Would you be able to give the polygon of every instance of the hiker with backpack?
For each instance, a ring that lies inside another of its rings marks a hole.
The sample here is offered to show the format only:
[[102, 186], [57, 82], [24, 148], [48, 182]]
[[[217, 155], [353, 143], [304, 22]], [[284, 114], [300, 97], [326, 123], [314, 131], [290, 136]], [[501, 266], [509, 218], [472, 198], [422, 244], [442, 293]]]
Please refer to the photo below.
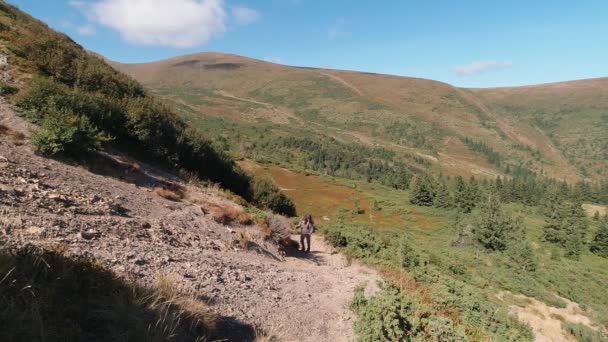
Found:
[[[313, 220], [311, 215], [307, 214], [296, 226], [300, 231], [300, 242], [301, 250], [306, 252], [310, 252], [311, 236], [315, 229]], [[305, 242], [307, 243], [307, 247], [305, 249]]]

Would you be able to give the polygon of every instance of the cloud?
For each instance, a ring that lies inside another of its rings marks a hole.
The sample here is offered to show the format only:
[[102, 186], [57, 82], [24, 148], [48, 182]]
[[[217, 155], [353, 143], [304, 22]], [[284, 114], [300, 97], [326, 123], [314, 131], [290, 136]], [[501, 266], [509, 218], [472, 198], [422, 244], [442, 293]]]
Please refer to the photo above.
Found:
[[98, 0], [84, 6], [81, 1], [71, 1], [72, 6], [83, 7], [86, 16], [91, 21], [119, 32], [124, 39], [132, 44], [181, 48], [190, 48], [205, 43], [215, 36], [222, 33], [226, 30], [226, 14], [223, 0]]
[[87, 36], [94, 35], [96, 32], [95, 28], [93, 25], [89, 24], [84, 24], [86, 25], [78, 26], [76, 29], [78, 34], [85, 36]]
[[344, 19], [338, 19], [328, 30], [327, 35], [329, 40], [333, 40], [344, 37], [350, 35], [350, 32], [345, 31], [343, 28], [345, 22]]
[[267, 62], [278, 64], [283, 64], [283, 62], [281, 58], [277, 57], [264, 57], [263, 60]]
[[232, 8], [232, 14], [236, 23], [239, 25], [248, 25], [260, 19], [260, 14], [256, 10], [243, 6], [236, 6]]
[[475, 61], [467, 65], [455, 66], [449, 70], [461, 76], [466, 76], [480, 74], [492, 69], [502, 69], [511, 67], [514, 64], [510, 61], [504, 60], [483, 60], [479, 61]]

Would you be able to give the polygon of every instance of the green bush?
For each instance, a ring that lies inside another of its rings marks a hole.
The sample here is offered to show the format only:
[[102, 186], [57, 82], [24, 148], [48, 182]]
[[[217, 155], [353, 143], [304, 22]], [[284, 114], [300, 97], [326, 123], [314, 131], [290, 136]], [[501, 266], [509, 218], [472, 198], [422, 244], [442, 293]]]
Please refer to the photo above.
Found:
[[19, 91], [19, 88], [17, 86], [10, 84], [7, 83], [3, 81], [0, 81], [0, 95], [7, 96], [9, 96], [15, 94]]
[[269, 209], [275, 212], [290, 216], [296, 216], [296, 208], [292, 201], [284, 194], [280, 190], [272, 180], [268, 178], [258, 178], [253, 180], [252, 185], [252, 198], [254, 203], [261, 208]]
[[608, 342], [608, 336], [605, 335], [597, 331], [592, 329], [585, 325], [568, 322], [562, 322], [562, 328], [574, 337], [579, 341], [584, 342]]
[[[55, 32], [42, 23], [6, 4], [0, 10], [12, 30], [0, 31], [0, 38], [10, 49], [12, 64], [20, 73], [34, 76], [25, 92], [21, 92], [15, 102], [29, 120], [43, 126], [36, 136], [37, 147], [48, 155], [66, 152], [77, 154], [98, 147], [100, 136], [112, 136], [115, 147], [163, 164], [175, 170], [182, 170], [196, 175], [202, 180], [216, 183], [252, 202], [253, 187], [251, 177], [245, 174], [227, 155], [213, 148], [212, 142], [191, 128], [169, 108], [146, 94], [143, 87], [136, 81], [114, 69], [102, 59], [89, 53], [65, 35]], [[276, 189], [258, 198], [264, 205], [281, 212], [296, 214], [290, 201]], [[59, 113], [70, 113], [55, 124], [45, 119], [48, 113], [55, 116]], [[75, 145], [82, 142], [82, 147]]]
[[31, 141], [38, 151], [46, 155], [55, 155], [64, 154], [76, 157], [82, 156], [83, 153], [100, 148], [102, 143], [107, 140], [90, 122], [86, 117], [54, 111], [47, 114], [44, 118], [39, 129], [32, 136]]
[[601, 224], [593, 240], [590, 245], [590, 250], [595, 254], [608, 259], [608, 215]]
[[400, 290], [396, 287], [391, 285], [382, 285], [379, 292], [367, 299], [364, 294], [364, 289], [360, 287], [356, 289], [354, 298], [351, 303], [351, 308], [358, 316], [354, 326], [358, 341], [459, 341], [465, 341], [464, 328], [457, 325], [449, 318], [437, 315], [428, 304], [423, 303], [415, 292], [409, 293]]

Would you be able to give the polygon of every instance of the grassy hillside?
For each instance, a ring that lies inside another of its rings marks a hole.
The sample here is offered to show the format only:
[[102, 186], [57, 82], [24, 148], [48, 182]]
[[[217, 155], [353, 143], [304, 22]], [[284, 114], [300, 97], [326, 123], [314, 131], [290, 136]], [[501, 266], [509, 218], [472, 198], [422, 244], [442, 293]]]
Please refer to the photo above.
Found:
[[[455, 209], [418, 206], [410, 203], [414, 193], [408, 190], [398, 190], [372, 183], [353, 181], [291, 171], [272, 165], [263, 166], [246, 160], [242, 165], [260, 175], [273, 177], [299, 207], [313, 213], [329, 241], [349, 255], [375, 265], [404, 292], [389, 288], [378, 297], [355, 300], [355, 309], [361, 317], [355, 325], [362, 340], [375, 340], [372, 331], [398, 332], [408, 326], [425, 327], [424, 323], [416, 323], [416, 315], [427, 315], [428, 321], [435, 322], [437, 331], [425, 326], [433, 334], [442, 333], [443, 340], [457, 340], [460, 332], [471, 341], [500, 340], [527, 340], [531, 338], [526, 329], [508, 318], [507, 312], [521, 310], [537, 321], [576, 321], [577, 317], [570, 318], [565, 309], [570, 305], [564, 299], [573, 301], [582, 306], [578, 312], [591, 319], [594, 329], [605, 330], [608, 325], [608, 307], [603, 288], [608, 279], [606, 268], [608, 260], [587, 250], [594, 235], [607, 221], [603, 222], [590, 216], [584, 220], [589, 224], [583, 236], [585, 249], [578, 258], [567, 257], [563, 248], [544, 239], [544, 228], [549, 222], [542, 205], [526, 205], [516, 202], [504, 204], [502, 209], [511, 217], [521, 217], [522, 234], [503, 251], [485, 249], [477, 239], [475, 231], [484, 212], [483, 203], [468, 214]], [[536, 310], [532, 300], [539, 300], [553, 310], [561, 310], [565, 313], [545, 314]], [[391, 316], [400, 321], [390, 328], [373, 319], [378, 315], [382, 317]], [[529, 256], [522, 252], [520, 243], [529, 244]], [[599, 334], [587, 326], [583, 326], [584, 334]], [[399, 314], [399, 302], [411, 311]], [[422, 331], [413, 333], [418, 337], [425, 336]], [[604, 341], [607, 337], [596, 337], [596, 341]], [[581, 341], [591, 340], [578, 336]], [[524, 294], [525, 298], [511, 294]], [[520, 309], [509, 309], [512, 305]]]
[[593, 79], [514, 88], [478, 89], [472, 91], [481, 98], [500, 116], [506, 116], [525, 123], [536, 128], [549, 138], [570, 164], [575, 165], [580, 174], [584, 177], [592, 178], [605, 177], [608, 173], [608, 111], [608, 78]]
[[287, 213], [293, 213], [290, 202], [268, 183], [269, 188], [261, 188], [233, 162], [228, 155], [216, 149], [202, 132], [201, 127], [192, 128], [170, 108], [148, 94], [138, 82], [114, 69], [101, 58], [86, 51], [65, 35], [54, 31], [44, 24], [4, 2], [0, 2], [0, 51], [8, 56], [9, 63], [2, 68], [15, 79], [11, 99], [25, 117], [41, 127], [32, 136], [32, 142], [42, 154], [79, 159], [86, 159], [90, 151], [110, 146], [129, 152], [137, 158], [150, 159], [174, 171], [197, 177], [205, 181], [218, 183], [249, 201], [261, 206], [271, 202], [261, 198], [276, 195], [282, 208], [288, 207]]
[[[538, 131], [536, 123], [505, 115], [476, 90], [459, 89], [444, 83], [421, 79], [356, 72], [283, 66], [238, 56], [216, 53], [202, 53], [146, 64], [113, 64], [119, 69], [139, 80], [147, 87], [179, 108], [182, 116], [196, 125], [214, 119], [217, 124], [214, 130], [236, 154], [242, 154], [245, 144], [257, 146], [266, 129], [280, 136], [305, 136], [317, 140], [335, 139], [340, 142], [365, 148], [384, 148], [396, 154], [394, 160], [402, 161], [410, 166], [428, 169], [448, 175], [494, 177], [511, 173], [518, 167], [569, 181], [577, 181], [583, 178], [601, 180], [603, 175], [582, 170], [549, 132]], [[254, 148], [255, 158], [286, 162], [285, 157], [277, 158]], [[592, 95], [590, 99], [600, 112], [606, 106]], [[589, 127], [596, 122], [580, 120], [576, 123], [581, 127]], [[598, 167], [606, 167], [606, 157], [595, 160]], [[415, 157], [424, 159], [424, 166], [410, 161]], [[484, 148], [476, 148], [474, 144], [464, 144], [465, 141], [485, 144]], [[596, 151], [606, 151], [605, 146], [596, 144]], [[239, 132], [236, 138], [227, 132]]]

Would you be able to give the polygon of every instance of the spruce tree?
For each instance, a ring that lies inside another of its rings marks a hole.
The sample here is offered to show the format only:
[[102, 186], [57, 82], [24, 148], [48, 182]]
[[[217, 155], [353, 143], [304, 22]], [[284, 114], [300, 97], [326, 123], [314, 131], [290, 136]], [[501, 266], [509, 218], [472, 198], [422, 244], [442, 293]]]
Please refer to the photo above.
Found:
[[434, 206], [440, 208], [448, 209], [453, 208], [454, 202], [446, 183], [442, 180], [440, 180], [437, 186], [436, 194], [434, 200]]
[[434, 185], [432, 181], [428, 175], [423, 174], [415, 177], [411, 186], [411, 197], [410, 202], [413, 204], [423, 206], [432, 206], [435, 198], [435, 192]]
[[528, 272], [532, 272], [536, 270], [538, 266], [538, 261], [533, 249], [527, 240], [523, 239], [523, 240], [515, 242], [509, 249], [509, 255], [512, 260], [514, 265], [524, 271]]
[[583, 243], [587, 228], [587, 224], [584, 211], [579, 202], [566, 202], [559, 205], [558, 209], [550, 216], [547, 223], [544, 228], [544, 240], [558, 245], [564, 248], [566, 252], [566, 256], [573, 258], [577, 258], [581, 253], [583, 249]]
[[487, 199], [483, 204], [481, 208], [481, 212], [475, 230], [475, 234], [478, 241], [486, 248], [492, 250], [505, 250], [510, 241], [518, 237], [523, 231], [521, 221], [517, 219], [514, 219], [505, 213], [496, 194], [490, 194]]
[[457, 207], [465, 213], [470, 213], [475, 206], [475, 203], [473, 199], [472, 193], [467, 185], [461, 176], [458, 176], [456, 179], [454, 200]]
[[608, 259], [608, 214], [604, 219], [604, 220], [591, 243], [590, 250], [595, 254]]

